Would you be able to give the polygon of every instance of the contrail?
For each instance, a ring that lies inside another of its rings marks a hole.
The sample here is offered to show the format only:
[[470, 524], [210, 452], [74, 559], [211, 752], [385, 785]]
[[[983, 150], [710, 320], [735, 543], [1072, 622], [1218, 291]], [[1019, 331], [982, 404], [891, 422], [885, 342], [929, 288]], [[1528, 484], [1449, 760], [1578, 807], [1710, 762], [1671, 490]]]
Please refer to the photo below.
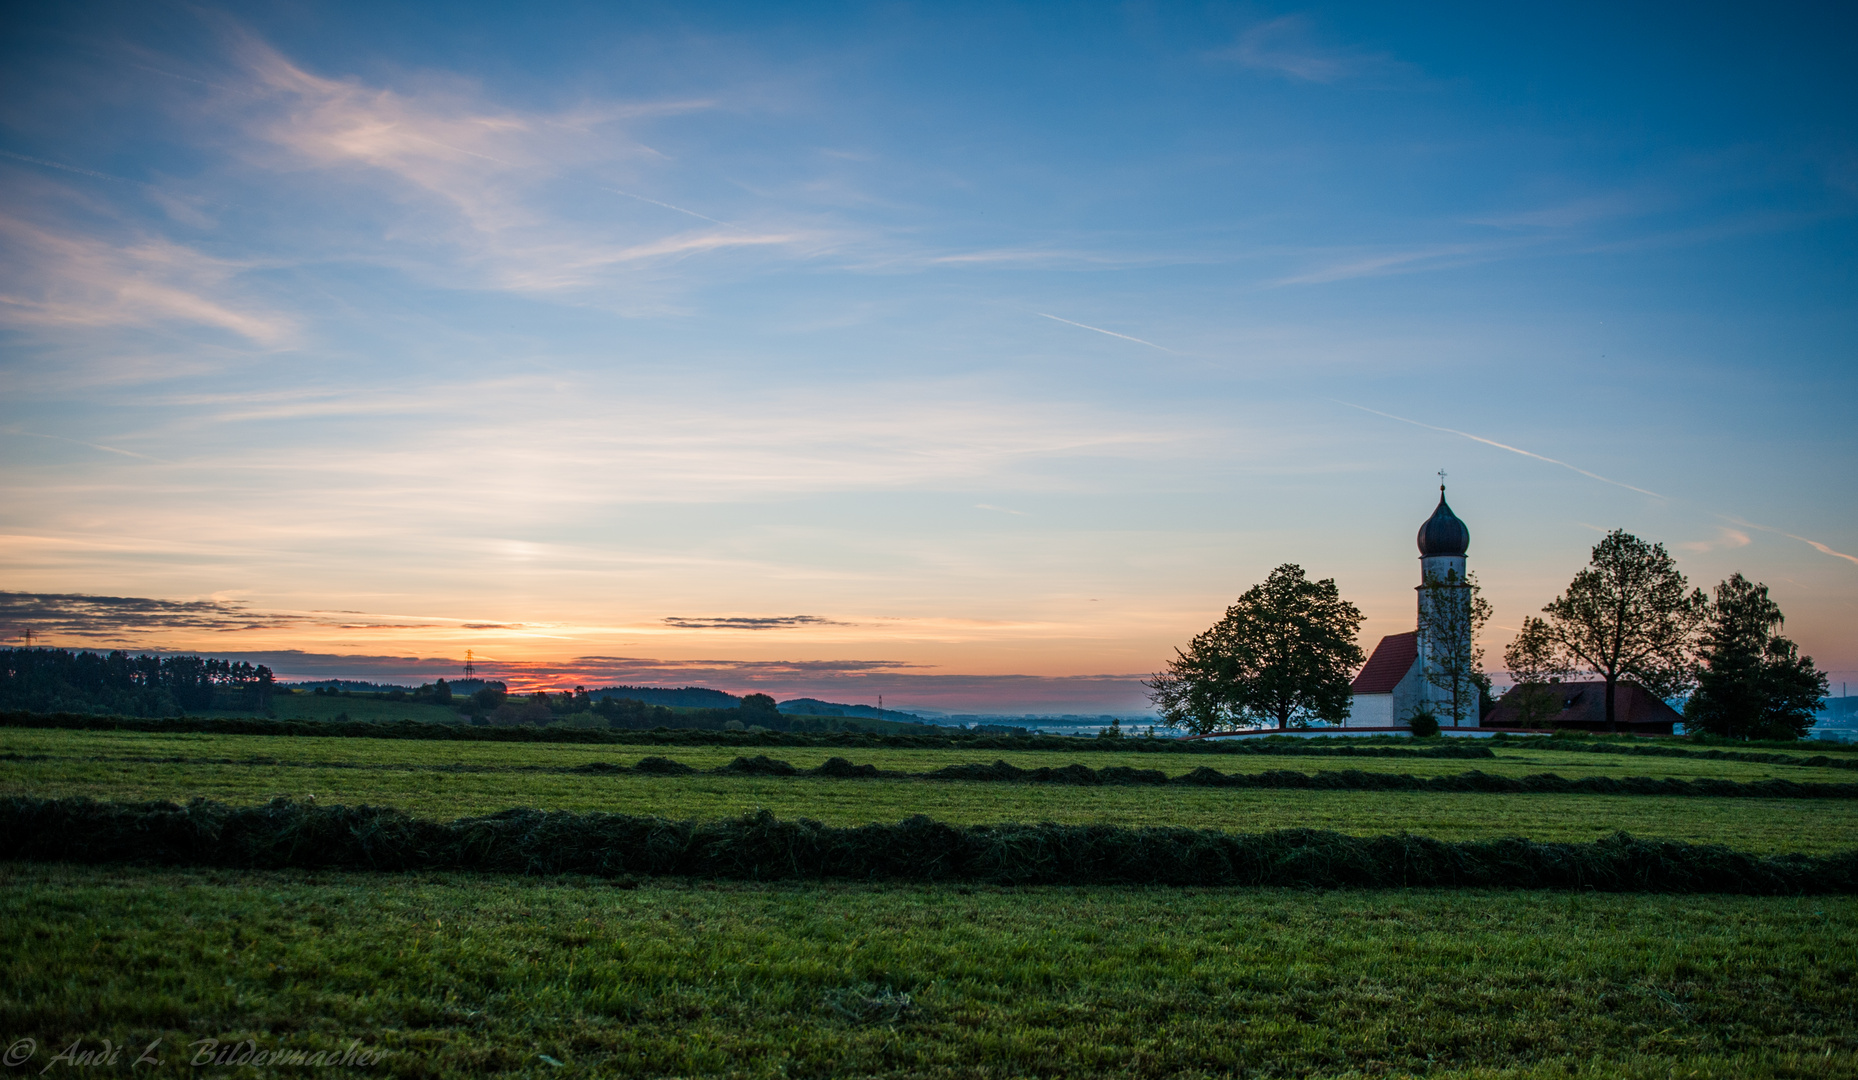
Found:
[[163, 464], [174, 464], [173, 462], [128, 450], [66, 437], [33, 432], [15, 428], [5, 429], [14, 434], [70, 443], [97, 450]]
[[1751, 522], [1740, 518], [1728, 517], [1727, 520], [1742, 526], [1783, 536], [1806, 544], [1825, 554], [1858, 564], [1858, 557], [1840, 552], [1820, 542], [1786, 532], [1780, 529]]
[[[1565, 462], [1458, 430], [1428, 424], [1332, 398], [1335, 402], [1369, 413], [1427, 429], [1458, 435], [1488, 445], [1562, 467], [1596, 480], [1661, 499], [1668, 497], [1584, 470]], [[1858, 557], [1838, 551], [1820, 542], [1775, 528], [1724, 515], [1726, 519], [1743, 526], [1783, 536], [1807, 544], [1822, 553], [1858, 565]], [[1586, 526], [1601, 531], [1598, 526]]]
[[1084, 329], [1144, 345], [1172, 354], [1179, 355], [1176, 351], [1139, 338], [1092, 326], [1040, 312], [1034, 312], [1042, 317]]
[[733, 229], [741, 228], [729, 222], [722, 221], [685, 208], [618, 189], [603, 186], [602, 190], [668, 209]]
[[1858, 564], [1858, 557], [1839, 552], [1822, 543], [1792, 534], [1784, 534], [1788, 537], [1805, 543], [1825, 554], [1829, 555]]
[[1461, 436], [1488, 445], [1524, 456], [1562, 467], [1596, 480], [1661, 499], [1666, 497], [1651, 491], [1605, 477], [1562, 461], [1458, 430], [1424, 423], [1336, 399], [1329, 400], [1369, 413], [1427, 429]]
[[0, 150], [0, 156], [96, 178], [118, 182], [139, 183], [128, 179], [21, 154]]

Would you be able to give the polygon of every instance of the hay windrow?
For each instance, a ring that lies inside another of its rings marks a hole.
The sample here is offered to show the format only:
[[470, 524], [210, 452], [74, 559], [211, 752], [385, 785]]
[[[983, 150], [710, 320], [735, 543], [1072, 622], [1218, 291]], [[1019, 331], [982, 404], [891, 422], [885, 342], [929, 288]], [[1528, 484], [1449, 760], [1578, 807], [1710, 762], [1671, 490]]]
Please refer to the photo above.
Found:
[[1318, 888], [1468, 887], [1675, 893], [1797, 894], [1858, 892], [1858, 850], [1827, 856], [1760, 857], [1721, 846], [1639, 839], [1623, 833], [1590, 843], [1546, 843], [1519, 839], [1449, 842], [1408, 834], [1362, 837], [1302, 828], [1250, 835], [1180, 828], [1010, 823], [957, 827], [919, 816], [895, 823], [833, 828], [808, 819], [782, 820], [767, 812], [702, 823], [618, 814], [548, 812], [523, 808], [447, 822], [420, 820], [389, 808], [312, 805], [285, 800], [243, 809], [197, 799], [187, 805], [14, 797], [0, 799], [0, 860], [267, 869], [440, 870], [601, 876], [647, 875], [740, 880], [813, 879], [964, 881], [1006, 885], [1284, 886]]
[[[708, 772], [714, 775], [797, 778], [882, 779], [1104, 786], [1185, 786], [1245, 789], [1382, 791], [1447, 793], [1538, 794], [1776, 799], [1858, 799], [1858, 784], [1805, 782], [1775, 779], [1742, 782], [1710, 778], [1594, 777], [1566, 778], [1550, 773], [1508, 777], [1473, 770], [1460, 774], [1428, 776], [1348, 770], [1307, 773], [1289, 770], [1225, 773], [1203, 766], [1172, 779], [1163, 771], [1114, 766], [1095, 770], [1081, 764], [1023, 769], [1000, 759], [990, 764], [961, 764], [922, 773], [883, 770], [835, 756], [816, 768], [803, 770], [785, 761], [761, 756], [740, 758]], [[579, 774], [616, 775], [632, 772], [659, 775], [693, 775], [700, 770], [662, 757], [648, 757], [632, 769], [595, 761], [564, 770]]]

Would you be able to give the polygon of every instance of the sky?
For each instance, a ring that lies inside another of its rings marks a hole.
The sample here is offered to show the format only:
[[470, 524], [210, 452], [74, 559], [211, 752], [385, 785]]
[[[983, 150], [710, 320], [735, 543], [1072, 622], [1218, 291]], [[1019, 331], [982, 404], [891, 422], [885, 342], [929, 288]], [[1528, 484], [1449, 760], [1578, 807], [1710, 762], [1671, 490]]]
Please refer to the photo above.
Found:
[[521, 684], [686, 683], [956, 712], [1141, 712], [1143, 678], [1280, 563], [1331, 579], [1364, 613], [1363, 646], [1413, 626], [1416, 529], [1436, 504], [1441, 469], [1494, 617], [1483, 638], [1492, 670], [1514, 628], [1560, 592], [1609, 528], [1665, 544], [1698, 587], [1740, 572], [1771, 586], [1794, 640], [1840, 683], [1858, 681], [1858, 15], [1842, 5], [1524, 5], [982, 4], [246, 3], [231, 7], [145, 2], [12, 6], [0, 44], [0, 632], [55, 646], [185, 650], [265, 658], [285, 677], [436, 678], [465, 657]]

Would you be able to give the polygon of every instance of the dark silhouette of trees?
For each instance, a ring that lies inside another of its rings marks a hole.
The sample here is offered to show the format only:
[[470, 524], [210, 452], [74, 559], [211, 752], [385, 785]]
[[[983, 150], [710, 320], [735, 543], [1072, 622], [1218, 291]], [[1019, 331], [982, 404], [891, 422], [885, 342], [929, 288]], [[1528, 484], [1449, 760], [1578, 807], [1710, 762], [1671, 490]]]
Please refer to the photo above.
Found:
[[1785, 618], [1765, 585], [1748, 581], [1739, 573], [1718, 585], [1708, 624], [1703, 633], [1701, 655], [1704, 665], [1685, 710], [1686, 728], [1731, 738], [1794, 739], [1803, 738], [1828, 690], [1827, 675], [1817, 670], [1811, 658], [1798, 656], [1797, 645], [1779, 634]]
[[167, 716], [216, 709], [269, 709], [276, 680], [268, 667], [247, 662], [188, 656], [132, 656], [122, 650], [105, 653], [51, 649], [0, 649], [0, 707], [40, 711], [98, 712], [142, 716]]
[[1616, 687], [1622, 678], [1636, 682], [1658, 697], [1673, 698], [1695, 684], [1694, 643], [1710, 607], [1702, 590], [1686, 591], [1689, 583], [1661, 544], [1650, 544], [1622, 530], [1614, 530], [1593, 548], [1589, 566], [1577, 573], [1564, 593], [1545, 607], [1547, 633], [1567, 669], [1589, 671], [1604, 679], [1605, 717], [1609, 730], [1616, 730]]
[[1351, 709], [1350, 674], [1364, 659], [1355, 639], [1362, 619], [1360, 611], [1340, 597], [1333, 578], [1311, 583], [1300, 566], [1285, 564], [1275, 569], [1264, 583], [1248, 589], [1213, 627], [1195, 637], [1185, 651], [1179, 650], [1167, 670], [1146, 683], [1166, 724], [1200, 733], [1269, 723], [1283, 729], [1320, 719], [1340, 723]]
[[1521, 726], [1526, 728], [1538, 727], [1561, 711], [1562, 704], [1548, 682], [1568, 674], [1568, 666], [1561, 656], [1549, 627], [1542, 619], [1532, 616], [1526, 618], [1517, 636], [1504, 651], [1505, 665], [1515, 684], [1505, 697], [1512, 703]]

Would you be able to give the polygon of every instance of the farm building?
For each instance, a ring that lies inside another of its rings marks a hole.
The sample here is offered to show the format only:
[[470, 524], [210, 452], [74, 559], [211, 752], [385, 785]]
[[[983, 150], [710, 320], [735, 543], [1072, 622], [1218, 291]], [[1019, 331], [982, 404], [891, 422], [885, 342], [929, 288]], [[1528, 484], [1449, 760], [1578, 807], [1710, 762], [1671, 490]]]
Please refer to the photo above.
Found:
[[[1586, 681], [1554, 681], [1547, 685], [1552, 703], [1560, 706], [1560, 710], [1535, 723], [1537, 727], [1599, 731], [1608, 730], [1605, 718], [1605, 682], [1598, 680]], [[1615, 712], [1619, 731], [1640, 734], [1673, 734], [1674, 725], [1682, 721], [1682, 716], [1661, 699], [1637, 684], [1621, 681], [1616, 688]], [[1482, 727], [1519, 727], [1523, 724], [1513, 691], [1505, 695], [1482, 721]]]

